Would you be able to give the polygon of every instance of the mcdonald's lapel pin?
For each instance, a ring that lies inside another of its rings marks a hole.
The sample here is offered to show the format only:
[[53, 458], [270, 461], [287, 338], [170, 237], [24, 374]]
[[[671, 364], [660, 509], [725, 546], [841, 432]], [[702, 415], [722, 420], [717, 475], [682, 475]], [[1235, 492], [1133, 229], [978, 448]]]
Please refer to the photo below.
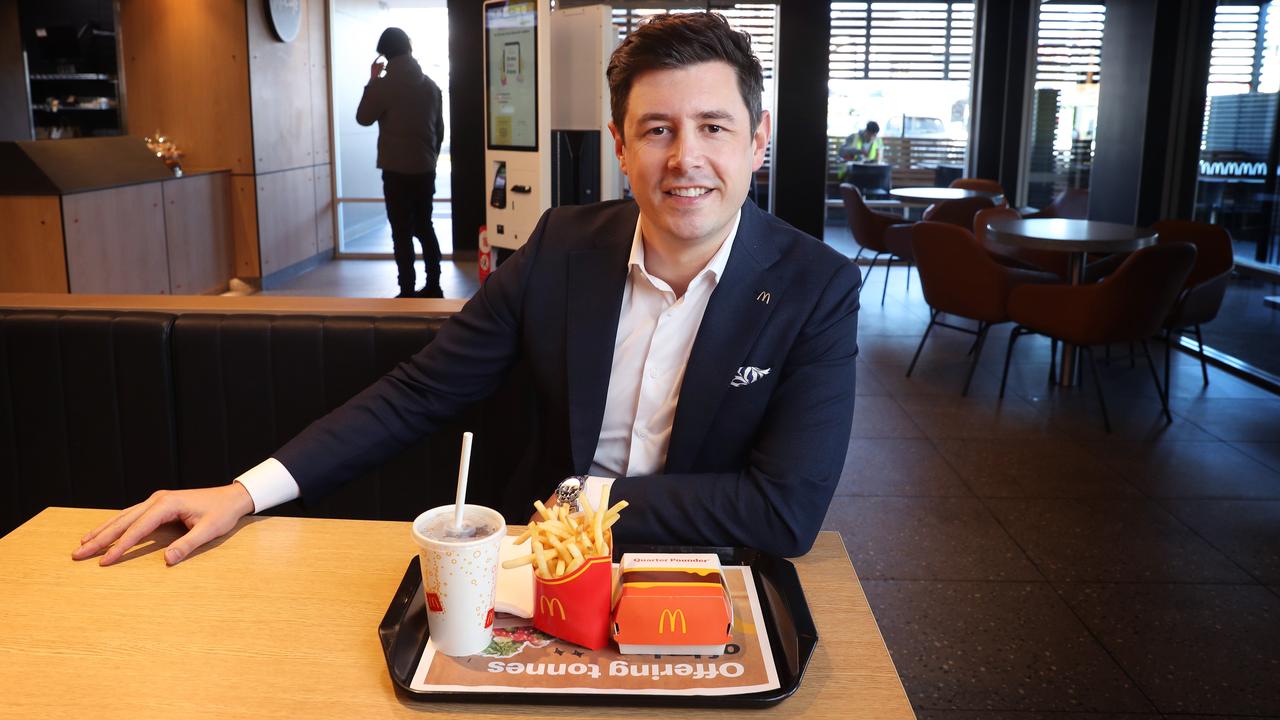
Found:
[[766, 290], [762, 290], [757, 296], [756, 300], [765, 304], [769, 304], [771, 300], [771, 293]]

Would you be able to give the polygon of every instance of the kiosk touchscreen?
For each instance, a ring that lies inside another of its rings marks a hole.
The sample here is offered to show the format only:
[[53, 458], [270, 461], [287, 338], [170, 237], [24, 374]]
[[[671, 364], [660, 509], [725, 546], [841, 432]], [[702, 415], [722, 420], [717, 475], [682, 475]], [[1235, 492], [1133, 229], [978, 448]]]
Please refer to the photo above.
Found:
[[544, 93], [549, 84], [546, 41], [540, 34], [547, 32], [548, 0], [490, 0], [484, 3], [485, 70], [486, 172], [490, 190], [488, 220], [490, 242], [497, 247], [514, 249], [524, 244], [542, 212], [549, 206], [550, 169], [548, 156], [550, 123], [547, 108], [539, 100], [540, 88]]

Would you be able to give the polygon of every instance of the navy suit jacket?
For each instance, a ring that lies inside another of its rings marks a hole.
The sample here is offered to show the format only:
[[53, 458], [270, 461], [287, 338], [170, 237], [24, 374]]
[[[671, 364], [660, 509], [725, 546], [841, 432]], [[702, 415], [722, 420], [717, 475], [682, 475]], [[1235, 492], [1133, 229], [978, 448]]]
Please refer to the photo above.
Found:
[[[843, 468], [854, 404], [856, 334], [860, 273], [851, 260], [747, 202], [743, 207], [738, 232], [723, 275], [711, 295], [687, 364], [662, 474], [618, 480], [610, 496], [631, 503], [614, 530], [618, 541], [755, 547], [791, 557], [808, 551], [819, 529]], [[298, 481], [304, 500], [324, 493], [380, 464], [471, 404], [491, 394], [517, 362], [524, 362], [532, 374], [538, 419], [533, 457], [506, 489], [508, 520], [524, 523], [533, 499], [546, 498], [563, 477], [588, 473], [601, 431], [616, 331], [639, 207], [631, 200], [554, 209], [544, 214], [526, 245], [512, 255], [422, 351], [287, 443], [276, 455]], [[746, 366], [769, 370], [752, 383], [732, 383]]]

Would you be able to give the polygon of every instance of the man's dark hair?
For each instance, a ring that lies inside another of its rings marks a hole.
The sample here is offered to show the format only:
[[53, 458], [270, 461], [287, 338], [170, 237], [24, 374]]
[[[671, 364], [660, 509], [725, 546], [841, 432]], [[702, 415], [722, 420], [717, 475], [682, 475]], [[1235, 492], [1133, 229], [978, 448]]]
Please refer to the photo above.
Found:
[[377, 52], [385, 56], [389, 59], [411, 53], [412, 49], [411, 42], [406, 32], [396, 27], [389, 27], [381, 35], [376, 48]]
[[865, 132], [873, 134], [878, 134], [880, 131], [880, 127], [877, 122], [873, 121], [869, 121], [865, 128]]
[[640, 74], [651, 70], [676, 69], [705, 62], [724, 61], [733, 68], [737, 76], [739, 91], [748, 110], [753, 134], [758, 127], [762, 117], [763, 72], [759, 61], [751, 50], [749, 35], [733, 30], [725, 18], [717, 13], [700, 12], [654, 16], [627, 36], [612, 54], [606, 73], [609, 86], [612, 118], [619, 134], [623, 134], [627, 104], [633, 83]]

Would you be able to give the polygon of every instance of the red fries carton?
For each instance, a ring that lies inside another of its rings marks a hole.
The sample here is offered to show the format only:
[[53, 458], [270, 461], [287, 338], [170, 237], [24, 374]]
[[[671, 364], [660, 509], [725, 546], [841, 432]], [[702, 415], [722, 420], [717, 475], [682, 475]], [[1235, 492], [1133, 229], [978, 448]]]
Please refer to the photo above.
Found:
[[714, 554], [687, 554], [627, 553], [622, 556], [618, 598], [614, 614], [613, 634], [622, 654], [720, 655], [731, 638], [733, 607], [722, 575], [718, 557]]
[[[573, 572], [553, 579], [545, 579], [535, 574], [535, 611], [533, 623], [536, 628], [563, 640], [594, 650], [605, 647], [610, 642], [610, 621], [613, 577], [611, 556], [590, 557]], [[612, 546], [611, 536], [606, 532], [607, 543]]]

